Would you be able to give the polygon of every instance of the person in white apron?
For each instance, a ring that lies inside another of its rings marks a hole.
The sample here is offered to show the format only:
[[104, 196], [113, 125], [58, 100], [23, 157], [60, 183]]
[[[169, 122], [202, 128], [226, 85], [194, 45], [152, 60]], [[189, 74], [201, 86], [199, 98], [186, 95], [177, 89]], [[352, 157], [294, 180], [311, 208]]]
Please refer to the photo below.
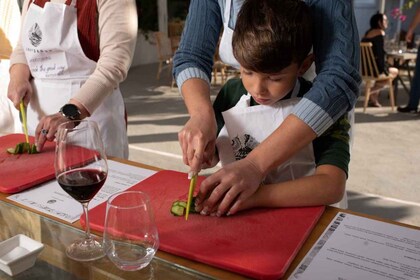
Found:
[[[103, 85], [100, 103], [90, 108], [90, 113], [75, 97], [84, 85], [93, 75], [99, 64], [86, 56], [79, 40], [78, 29], [78, 19], [77, 0], [66, 0], [65, 3], [57, 2], [46, 2], [43, 7], [37, 5], [36, 1], [28, 6], [23, 22], [21, 34], [21, 46], [32, 77], [31, 83], [33, 91], [27, 109], [28, 130], [30, 135], [35, 135], [42, 147], [45, 138], [52, 140], [59, 124], [73, 117], [67, 115], [64, 105], [70, 103], [76, 105], [77, 118], [87, 118], [98, 123], [105, 149], [107, 155], [123, 158], [128, 158], [128, 146], [124, 103], [118, 84], [111, 90]], [[128, 71], [133, 49], [132, 42], [137, 37], [127, 34], [130, 39], [125, 43], [117, 42], [113, 44], [121, 44], [121, 50], [117, 52], [124, 52], [126, 47], [129, 51], [127, 57], [119, 62], [114, 62], [116, 69], [122, 65], [124, 74]], [[128, 13], [123, 7], [122, 13]], [[107, 70], [103, 65], [101, 71]], [[106, 56], [101, 53], [99, 58], [101, 62], [101, 56]], [[100, 16], [99, 23], [104, 20]], [[117, 54], [112, 60], [119, 58]], [[93, 83], [91, 78], [89, 86]], [[111, 15], [108, 20], [113, 20]], [[102, 87], [99, 83], [96, 87]], [[113, 30], [114, 33], [121, 32]], [[128, 64], [125, 60], [129, 59]], [[15, 66], [23, 66], [19, 64]]]
[[[294, 107], [299, 101], [296, 97], [300, 89], [297, 79], [304, 74], [313, 61], [313, 55], [309, 54], [312, 42], [312, 26], [309, 10], [303, 2], [295, 1], [259, 1], [245, 1], [238, 17], [232, 42], [234, 55], [241, 66], [241, 81], [228, 81], [224, 92], [219, 93], [214, 103], [216, 119], [220, 119], [220, 110], [225, 124], [216, 142], [219, 156], [223, 168], [215, 173], [221, 177], [232, 166], [243, 159], [247, 162], [247, 156], [273, 133], [278, 127], [292, 112]], [[202, 182], [198, 195], [196, 210], [205, 215], [211, 213], [218, 215], [231, 214], [243, 209], [254, 207], [310, 206], [337, 202], [343, 197], [348, 165], [348, 141], [340, 139], [341, 136], [348, 140], [348, 125], [342, 129], [343, 134], [332, 140], [339, 143], [340, 157], [343, 153], [343, 160], [334, 158], [329, 162], [322, 159], [319, 167], [315, 168], [315, 159], [312, 144], [301, 147], [297, 153], [272, 171], [265, 174], [260, 187], [254, 190], [245, 189], [249, 197], [244, 197], [238, 190], [242, 186], [226, 187], [221, 180], [211, 176]], [[250, 24], [256, 10], [262, 9], [264, 5], [264, 15]], [[320, 151], [335, 153], [334, 145], [326, 142], [328, 147]], [[249, 93], [237, 99], [244, 91]], [[251, 107], [251, 101], [260, 105]], [[278, 22], [272, 18], [283, 17]], [[260, 35], [265, 39], [254, 40]], [[249, 206], [250, 201], [258, 203]], [[246, 176], [237, 172], [238, 177]], [[336, 165], [336, 160], [341, 161]], [[284, 101], [286, 97], [291, 98]], [[266, 17], [266, 21], [261, 20]]]

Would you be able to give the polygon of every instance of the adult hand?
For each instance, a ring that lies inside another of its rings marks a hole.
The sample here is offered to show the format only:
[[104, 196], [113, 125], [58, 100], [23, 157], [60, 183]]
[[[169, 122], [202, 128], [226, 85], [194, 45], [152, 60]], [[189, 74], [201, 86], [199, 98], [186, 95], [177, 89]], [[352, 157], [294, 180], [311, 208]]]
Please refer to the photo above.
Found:
[[44, 145], [46, 141], [53, 141], [59, 125], [63, 123], [68, 121], [69, 120], [60, 113], [56, 113], [51, 115], [42, 118], [37, 126], [35, 133], [35, 141], [37, 148], [38, 152], [42, 151]]
[[409, 29], [406, 34], [406, 38], [405, 39], [408, 43], [412, 42], [414, 34], [412, 29], [411, 31], [410, 29]]
[[12, 78], [9, 83], [8, 89], [8, 93], [7, 95], [17, 109], [19, 109], [20, 103], [22, 99], [23, 101], [25, 106], [27, 106], [32, 96], [33, 92], [32, 86], [28, 79], [14, 78]]
[[183, 160], [186, 165], [189, 165], [192, 173], [197, 174], [201, 169], [202, 165], [207, 165], [213, 158], [215, 152], [216, 130], [216, 125], [214, 117], [213, 118], [196, 115], [190, 118], [182, 130], [178, 133], [178, 137], [182, 150], [183, 156]]
[[230, 215], [235, 213], [242, 208], [244, 203], [250, 196], [254, 194], [260, 185], [263, 179], [263, 174], [252, 161], [246, 158], [227, 165], [215, 173], [204, 180], [200, 186], [200, 189], [196, 201], [196, 210], [201, 212], [204, 215], [215, 213], [219, 216], [226, 214]]

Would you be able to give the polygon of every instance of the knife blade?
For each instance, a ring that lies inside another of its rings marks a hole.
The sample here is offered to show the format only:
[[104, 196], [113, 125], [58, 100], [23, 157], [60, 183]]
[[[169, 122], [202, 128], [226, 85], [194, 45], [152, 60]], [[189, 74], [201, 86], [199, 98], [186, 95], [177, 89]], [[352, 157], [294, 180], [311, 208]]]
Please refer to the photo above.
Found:
[[26, 143], [29, 143], [29, 140], [27, 126], [27, 122], [26, 117], [24, 104], [22, 99], [21, 101], [20, 104], [20, 112], [21, 120], [23, 127], [24, 132], [26, 141]]
[[187, 205], [185, 215], [185, 220], [188, 220], [188, 215], [190, 211], [192, 198], [193, 198], [194, 191], [196, 184], [197, 178], [197, 174], [196, 174], [194, 175], [193, 175], [190, 181], [190, 183], [188, 195]]

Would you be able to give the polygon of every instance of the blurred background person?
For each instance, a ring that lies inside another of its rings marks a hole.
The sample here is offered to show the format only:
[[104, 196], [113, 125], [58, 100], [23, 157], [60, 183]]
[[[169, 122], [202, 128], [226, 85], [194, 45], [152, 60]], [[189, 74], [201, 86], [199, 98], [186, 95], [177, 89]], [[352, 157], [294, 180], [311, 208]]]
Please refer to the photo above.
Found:
[[[418, 112], [418, 108], [420, 97], [420, 56], [419, 58], [420, 50], [420, 44], [418, 47], [417, 54], [415, 70], [412, 82], [410, 91], [408, 104], [404, 107], [398, 107], [397, 110], [403, 113]], [[406, 36], [406, 41], [411, 43], [414, 39], [414, 31], [417, 26], [420, 22], [420, 7], [418, 7], [415, 15], [408, 29]]]
[[[388, 27], [388, 20], [386, 14], [377, 13], [371, 17], [370, 22], [370, 29], [367, 31], [362, 39], [362, 42], [368, 42], [372, 43], [372, 48], [380, 76], [384, 75], [393, 77], [394, 80], [397, 77], [398, 73], [398, 68], [388, 66], [385, 58], [386, 54], [384, 47], [385, 31]], [[370, 99], [368, 105], [374, 107], [382, 107], [378, 100], [380, 91], [388, 84], [388, 81], [377, 81], [371, 89]]]

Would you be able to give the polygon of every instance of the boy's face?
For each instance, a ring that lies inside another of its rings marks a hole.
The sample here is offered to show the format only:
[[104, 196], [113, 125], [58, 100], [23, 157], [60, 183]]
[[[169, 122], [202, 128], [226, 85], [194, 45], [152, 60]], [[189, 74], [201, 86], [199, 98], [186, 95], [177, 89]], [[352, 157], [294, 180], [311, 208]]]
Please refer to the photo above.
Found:
[[241, 76], [244, 87], [251, 95], [256, 102], [262, 105], [272, 105], [287, 95], [294, 87], [297, 79], [301, 73], [299, 65], [297, 63], [293, 63], [278, 73], [266, 74], [252, 71], [241, 67]]

